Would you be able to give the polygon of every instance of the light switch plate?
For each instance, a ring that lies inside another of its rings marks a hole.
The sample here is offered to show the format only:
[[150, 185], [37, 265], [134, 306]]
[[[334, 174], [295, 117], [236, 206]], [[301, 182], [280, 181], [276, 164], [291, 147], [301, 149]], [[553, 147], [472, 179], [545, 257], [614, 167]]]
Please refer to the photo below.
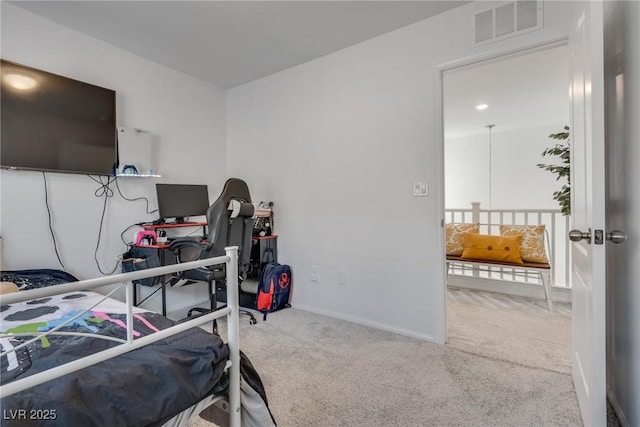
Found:
[[428, 196], [428, 182], [414, 182], [413, 185], [413, 196], [416, 197], [421, 197]]

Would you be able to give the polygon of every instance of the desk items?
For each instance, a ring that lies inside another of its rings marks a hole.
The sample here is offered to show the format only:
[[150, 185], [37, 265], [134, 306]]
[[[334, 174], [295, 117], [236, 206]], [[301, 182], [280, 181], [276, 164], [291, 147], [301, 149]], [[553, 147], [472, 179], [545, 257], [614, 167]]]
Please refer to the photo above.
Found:
[[158, 238], [156, 232], [152, 230], [144, 230], [137, 233], [136, 241], [135, 245], [156, 245]]

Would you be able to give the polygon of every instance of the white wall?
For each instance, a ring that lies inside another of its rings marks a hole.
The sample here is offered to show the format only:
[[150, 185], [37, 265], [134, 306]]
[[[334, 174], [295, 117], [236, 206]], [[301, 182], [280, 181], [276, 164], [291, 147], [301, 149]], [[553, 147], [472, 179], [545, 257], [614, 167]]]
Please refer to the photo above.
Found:
[[[536, 166], [538, 164], [560, 164], [557, 157], [540, 155], [544, 150], [554, 146], [558, 141], [548, 138], [548, 135], [562, 131], [567, 122], [547, 126], [524, 129], [501, 131], [494, 127], [491, 137], [491, 163], [489, 157], [489, 133], [445, 139], [445, 203], [447, 208], [471, 208], [471, 202], [479, 201], [483, 209], [560, 209], [558, 202], [553, 199], [553, 192], [560, 190], [566, 179], [556, 181], [557, 176]], [[489, 165], [491, 165], [491, 201], [489, 197]]]
[[640, 53], [636, 42], [640, 39], [640, 3], [623, 1], [605, 2], [605, 78], [607, 117], [606, 145], [607, 149], [607, 231], [620, 230], [627, 234], [627, 241], [620, 244], [607, 243], [607, 387], [609, 396], [623, 426], [640, 426], [640, 225], [637, 220], [640, 216], [640, 126]]
[[[163, 179], [119, 179], [120, 188], [127, 198], [146, 196], [150, 201], [150, 209], [156, 209], [155, 182], [209, 184], [210, 198], [217, 197], [226, 178], [226, 143], [225, 92], [214, 86], [144, 59], [93, 38], [27, 12], [3, 1], [1, 38], [3, 58], [115, 90], [117, 94], [117, 125], [144, 129], [152, 134], [158, 157], [158, 167]], [[2, 269], [59, 268], [48, 227], [42, 173], [36, 172], [2, 170], [1, 175]], [[104, 199], [95, 197], [94, 192], [100, 186], [84, 175], [47, 173], [50, 207], [61, 257], [69, 272], [82, 279], [100, 276], [94, 257]], [[115, 265], [117, 256], [126, 249], [119, 234], [129, 225], [158, 218], [156, 214], [146, 215], [144, 202], [125, 202], [117, 193], [109, 199], [97, 258], [103, 270], [111, 270]], [[192, 300], [207, 299], [205, 290], [194, 287], [169, 296], [173, 306], [186, 305]], [[149, 308], [157, 309], [159, 301], [155, 296]]]
[[[229, 173], [246, 177], [254, 192], [275, 201], [276, 223], [279, 240], [279, 261], [293, 266], [295, 306], [439, 342], [444, 342], [444, 270], [441, 219], [443, 215], [443, 153], [440, 128], [439, 66], [567, 36], [573, 5], [569, 2], [545, 2], [545, 29], [479, 48], [473, 48], [471, 25], [476, 8], [489, 8], [491, 3], [480, 1], [370, 40], [319, 59], [228, 91], [227, 98]], [[413, 181], [429, 181], [430, 197], [412, 198]], [[311, 265], [319, 267], [320, 283], [309, 281]], [[346, 271], [347, 286], [337, 285], [338, 270]]]

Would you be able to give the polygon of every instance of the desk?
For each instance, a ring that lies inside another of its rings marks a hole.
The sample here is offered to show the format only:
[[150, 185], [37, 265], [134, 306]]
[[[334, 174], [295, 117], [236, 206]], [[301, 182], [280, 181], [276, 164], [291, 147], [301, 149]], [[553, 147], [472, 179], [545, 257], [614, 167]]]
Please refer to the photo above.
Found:
[[[162, 229], [173, 229], [187, 227], [202, 227], [203, 231], [202, 236], [206, 238], [207, 222], [187, 222], [183, 223], [158, 224], [140, 225], [145, 230], [151, 230], [156, 231]], [[151, 245], [130, 245], [134, 248], [148, 249], [155, 250], [159, 260], [160, 266], [168, 265], [166, 249], [167, 251], [171, 243], [163, 243], [165, 242]], [[164, 277], [160, 277], [160, 281], [162, 300], [162, 314], [166, 316], [166, 284]], [[133, 305], [138, 306], [138, 288], [139, 284], [135, 283], [133, 287]], [[173, 263], [173, 259], [171, 259], [171, 263]]]
[[[206, 238], [207, 228], [207, 222], [186, 222], [182, 223], [172, 223], [158, 224], [140, 225], [145, 230], [157, 231], [160, 230], [174, 229], [186, 227], [202, 227], [202, 234], [203, 238]], [[155, 246], [154, 244], [150, 246]]]
[[174, 223], [150, 224], [141, 225], [141, 227], [147, 230], [152, 230], [166, 228], [192, 227], [196, 226], [199, 227], [205, 227], [208, 225], [207, 222], [176, 222]]

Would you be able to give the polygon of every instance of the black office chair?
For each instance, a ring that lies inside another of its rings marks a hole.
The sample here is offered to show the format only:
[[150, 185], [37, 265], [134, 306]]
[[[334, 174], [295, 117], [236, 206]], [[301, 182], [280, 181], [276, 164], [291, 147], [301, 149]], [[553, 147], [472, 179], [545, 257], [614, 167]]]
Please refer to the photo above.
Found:
[[[247, 184], [242, 179], [230, 178], [226, 182], [220, 195], [207, 210], [207, 240], [203, 243], [191, 237], [178, 238], [171, 242], [169, 248], [175, 255], [177, 263], [185, 262], [225, 255], [225, 246], [239, 246], [238, 264], [239, 284], [243, 281], [251, 268], [250, 259], [252, 230], [254, 223], [254, 209]], [[199, 282], [207, 282], [210, 299], [210, 310], [196, 307], [189, 310], [186, 318], [192, 318], [195, 312], [202, 315], [217, 309], [217, 300], [214, 286], [225, 283], [225, 264], [183, 271], [176, 274], [170, 281], [170, 285], [184, 285]], [[240, 310], [241, 314], [249, 315], [251, 324], [255, 324], [256, 320], [253, 314], [246, 310]], [[213, 331], [217, 334], [217, 325], [214, 321]]]

